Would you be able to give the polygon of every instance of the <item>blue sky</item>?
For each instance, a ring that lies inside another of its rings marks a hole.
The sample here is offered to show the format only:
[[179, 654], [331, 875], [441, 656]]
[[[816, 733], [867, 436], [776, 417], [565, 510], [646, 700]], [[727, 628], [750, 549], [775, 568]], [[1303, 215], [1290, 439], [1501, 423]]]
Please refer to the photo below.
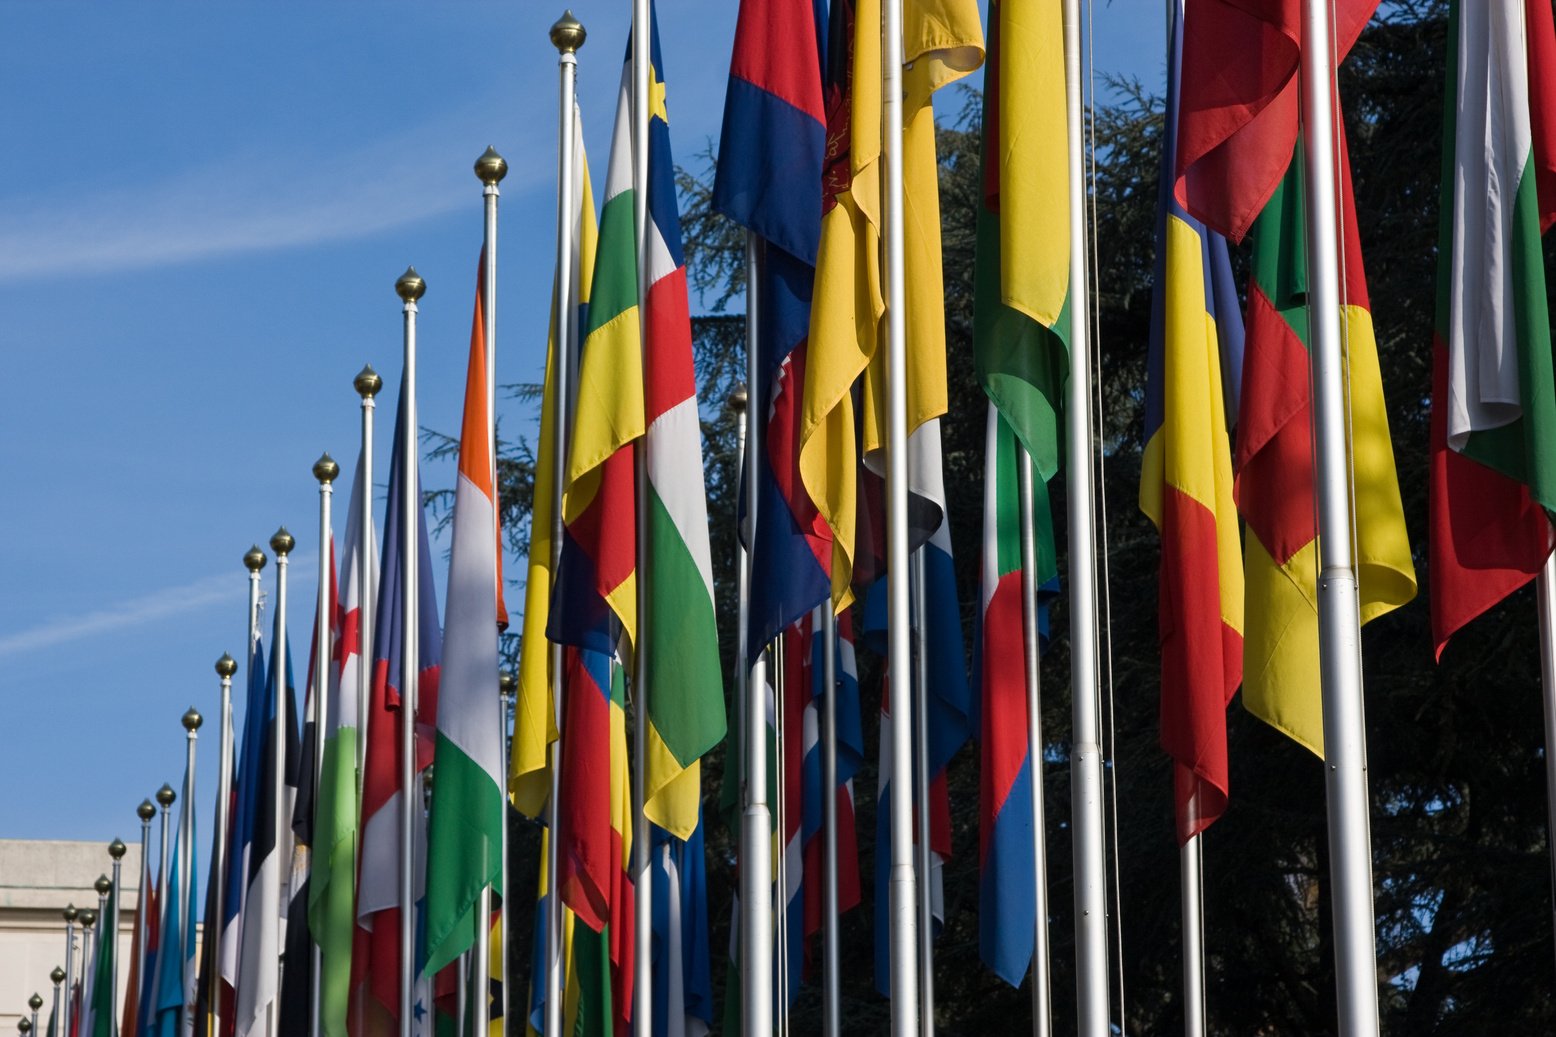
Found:
[[[182, 712], [192, 703], [207, 715], [198, 776], [204, 854], [216, 771], [217, 659], [225, 650], [240, 658], [246, 632], [245, 550], [284, 523], [298, 540], [289, 592], [290, 635], [305, 646], [316, 583], [318, 493], [310, 465], [327, 449], [349, 474], [358, 452], [358, 400], [350, 379], [367, 362], [386, 379], [375, 463], [383, 473], [401, 364], [400, 313], [392, 282], [411, 263], [429, 282], [420, 320], [419, 408], [423, 426], [457, 431], [481, 229], [481, 191], [470, 164], [491, 143], [511, 164], [502, 192], [497, 319], [499, 383], [538, 381], [543, 363], [554, 234], [556, 54], [545, 34], [562, 3], [105, 5], [0, 1], [0, 97], [6, 98], [5, 147], [0, 152], [0, 616], [0, 838], [135, 839], [137, 803], [183, 772]], [[731, 0], [663, 0], [660, 11], [674, 149], [684, 164], [718, 135], [736, 4]], [[595, 183], [601, 182], [630, 8], [625, 0], [573, 3], [590, 36], [580, 56], [580, 100]], [[1096, 10], [1098, 68], [1161, 81], [1162, 2], [1115, 0]], [[499, 406], [504, 435], [533, 435], [534, 412], [510, 401]], [[450, 485], [452, 469], [423, 465], [428, 487]]]

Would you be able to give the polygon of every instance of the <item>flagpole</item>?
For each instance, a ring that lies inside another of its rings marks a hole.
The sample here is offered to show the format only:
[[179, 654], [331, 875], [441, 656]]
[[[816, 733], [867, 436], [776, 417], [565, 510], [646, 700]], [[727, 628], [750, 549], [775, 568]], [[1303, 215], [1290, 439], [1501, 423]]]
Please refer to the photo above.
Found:
[[[137, 882], [137, 910], [136, 914], [134, 944], [140, 957], [137, 969], [144, 972], [148, 929], [148, 918], [147, 897], [150, 891], [145, 886], [148, 870], [151, 823], [157, 810], [151, 800], [145, 799], [139, 806], [136, 812], [141, 824], [141, 860]], [[143, 987], [146, 981], [145, 977], [139, 977], [139, 983]], [[137, 991], [137, 1005], [139, 1002], [139, 991]]]
[[[314, 742], [313, 810], [316, 823], [319, 794], [322, 787], [324, 762], [324, 744], [328, 727], [328, 699], [329, 669], [333, 657], [331, 605], [329, 601], [333, 571], [332, 500], [333, 482], [339, 473], [339, 467], [326, 451], [313, 466], [312, 471], [319, 483], [320, 513], [318, 584], [316, 604], [313, 702]], [[309, 1029], [310, 1037], [320, 1037], [322, 1002], [321, 1004], [322, 951], [316, 939], [310, 939], [311, 956]]]
[[[110, 917], [107, 911], [108, 898], [113, 888], [112, 880], [106, 875], [100, 875], [94, 884], [99, 896], [99, 906], [97, 910], [97, 919], [99, 923], [96, 928], [97, 935], [94, 944], [94, 959], [100, 958], [105, 936], [109, 930]], [[92, 999], [93, 1005], [85, 1010], [90, 1013], [95, 1012], [95, 1003], [97, 996], [96, 982], [97, 960], [91, 962]], [[90, 1037], [90, 1033], [85, 1033], [82, 1037]], [[93, 1015], [88, 1015], [84, 1018], [91, 1019]], [[96, 1028], [94, 1023], [92, 1030]]]
[[[652, 574], [647, 570], [650, 553], [646, 504], [647, 488], [645, 441], [640, 437], [635, 446], [637, 573], [637, 599], [634, 653], [634, 701], [633, 864], [635, 907], [635, 964], [633, 1017], [645, 1029], [653, 1018], [652, 945], [652, 887], [649, 828], [644, 810], [645, 800], [647, 729], [649, 724], [646, 633], [649, 624], [647, 590]], [[646, 301], [649, 251], [647, 237], [652, 13], [650, 0], [634, 0], [631, 42], [633, 67], [633, 176], [635, 248], [640, 345], [646, 348]], [[643, 348], [643, 374], [645, 385], [651, 382], [647, 350]]]
[[194, 945], [195, 920], [190, 905], [190, 892], [193, 879], [193, 843], [196, 779], [196, 747], [199, 730], [203, 723], [203, 717], [192, 705], [180, 719], [186, 731], [186, 776], [183, 795], [183, 814], [180, 824], [180, 854], [185, 866], [180, 867], [179, 886], [179, 907], [181, 923], [179, 968], [183, 980], [181, 985], [185, 998], [178, 1011], [180, 1033], [187, 1033], [192, 1019], [192, 1006], [189, 1002], [189, 957]]
[[918, 880], [918, 941], [921, 1009], [920, 1032], [924, 1037], [934, 1037], [933, 885], [931, 880], [932, 854], [930, 835], [930, 785], [927, 719], [928, 679], [924, 549], [920, 547], [910, 555], [910, 591], [912, 600], [914, 663], [912, 674], [914, 755], [911, 768], [901, 773], [912, 780], [918, 820], [915, 857]]
[[66, 972], [56, 965], [49, 975], [53, 986], [53, 1002], [51, 1012], [51, 1019], [60, 1020], [62, 1027], [59, 1034], [68, 1034], [68, 1029], [63, 1028], [66, 1022], [61, 1013], [61, 984], [66, 978]]
[[1311, 364], [1314, 401], [1314, 460], [1320, 572], [1318, 581], [1319, 649], [1322, 694], [1339, 1030], [1342, 1037], [1365, 1037], [1378, 1033], [1376, 965], [1358, 597], [1348, 443], [1349, 421], [1346, 366], [1341, 325], [1333, 78], [1332, 29], [1327, 0], [1304, 0], [1301, 81], [1305, 134], [1306, 229], [1308, 244], [1308, 312], [1312, 330]]
[[1202, 873], [1202, 850], [1201, 833], [1197, 833], [1186, 841], [1180, 849], [1180, 883], [1182, 911], [1182, 944], [1184, 979], [1184, 1037], [1204, 1037], [1206, 1030], [1206, 1008], [1203, 947]]
[[109, 927], [115, 950], [111, 963], [110, 990], [110, 1016], [113, 1021], [110, 1027], [111, 1032], [117, 1033], [119, 1013], [118, 979], [119, 973], [119, 956], [117, 952], [117, 943], [119, 934], [122, 908], [120, 895], [122, 871], [122, 860], [127, 850], [127, 845], [116, 837], [109, 847], [109, 854], [113, 862], [111, 884], [112, 897], [114, 908]]
[[1077, 1033], [1083, 1037], [1105, 1037], [1110, 1029], [1108, 951], [1099, 688], [1097, 671], [1096, 586], [1094, 479], [1092, 464], [1092, 403], [1087, 231], [1085, 221], [1086, 190], [1083, 175], [1083, 128], [1079, 0], [1065, 0], [1063, 15], [1067, 113], [1071, 318], [1070, 378], [1066, 414], [1070, 491], [1068, 498], [1072, 598], [1071, 633], [1073, 730], [1072, 761], [1072, 817], [1074, 848], [1077, 1008]]
[[403, 320], [405, 419], [400, 447], [404, 465], [401, 475], [401, 501], [389, 501], [389, 507], [401, 507], [402, 622], [401, 695], [401, 826], [399, 883], [400, 903], [400, 1009], [399, 1028], [401, 1037], [412, 1037], [415, 965], [413, 868], [415, 828], [422, 802], [416, 778], [416, 717], [419, 670], [419, 624], [418, 593], [419, 561], [418, 517], [416, 388], [415, 383], [417, 301], [425, 294], [425, 282], [410, 266], [394, 285], [402, 304]]
[[[77, 1020], [77, 1029], [84, 1032], [90, 1028], [83, 1024], [90, 1021], [91, 1003], [91, 987], [94, 979], [95, 935], [94, 925], [100, 913], [89, 908], [81, 910], [78, 917], [82, 928], [82, 953], [80, 985], [82, 993], [80, 1008], [80, 1016]], [[100, 904], [105, 900], [105, 896], [100, 896]]]
[[[551, 505], [550, 577], [554, 588], [563, 538], [563, 488], [566, 482], [574, 358], [573, 297], [573, 211], [577, 201], [573, 198], [577, 52], [586, 40], [587, 32], [569, 10], [550, 27], [549, 36], [559, 55], [557, 252], [552, 393], [552, 466], [554, 482]], [[550, 789], [547, 805], [547, 879], [544, 1037], [562, 1037], [562, 907], [557, 886], [561, 753], [560, 736], [548, 746]], [[553, 718], [557, 731], [561, 730], [564, 660], [562, 644], [549, 644]]]
[[1536, 590], [1541, 647], [1542, 684], [1545, 729], [1548, 826], [1548, 848], [1552, 858], [1553, 911], [1556, 911], [1556, 760], [1551, 757], [1556, 748], [1556, 552], [1547, 555], [1537, 579]]
[[[742, 1011], [744, 1037], [769, 1037], [774, 1019], [772, 976], [773, 941], [771, 832], [772, 817], [767, 798], [766, 688], [767, 680], [764, 646], [749, 643], [750, 590], [754, 577], [751, 552], [741, 546], [739, 583], [740, 609], [737, 640], [740, 647], [737, 686], [743, 705], [745, 764], [740, 856]], [[763, 408], [750, 406], [749, 389], [760, 385], [759, 333], [763, 250], [759, 237], [746, 232], [746, 281], [747, 303], [746, 336], [747, 388], [736, 401], [742, 416], [742, 464], [747, 522], [754, 534], [760, 499], [758, 468], [763, 448]]]
[[[275, 663], [269, 676], [275, 685], [273, 766], [275, 774], [274, 801], [276, 805], [275, 853], [288, 845], [290, 822], [289, 811], [285, 810], [286, 762], [288, 688], [287, 603], [287, 578], [290, 553], [295, 545], [294, 537], [282, 526], [270, 539], [269, 545], [276, 557], [276, 591], [275, 634], [273, 647]], [[279, 999], [282, 988], [283, 966], [279, 958], [274, 962], [276, 999], [271, 1002], [267, 1011], [267, 1028], [272, 1037], [279, 1037]], [[266, 921], [266, 925], [276, 925], [279, 933], [280, 919]], [[276, 881], [281, 882], [279, 868]], [[284, 941], [277, 940], [278, 949]], [[278, 895], [277, 903], [284, 899]]]
[[1032, 976], [1033, 1037], [1048, 1037], [1051, 1027], [1051, 995], [1048, 928], [1048, 906], [1043, 768], [1044, 763], [1040, 687], [1040, 649], [1038, 615], [1033, 470], [1030, 456], [1023, 447], [1018, 452], [1018, 489], [1020, 512], [1022, 610], [1025, 688], [1027, 708], [1033, 849], [1034, 933]]
[[[220, 679], [219, 768], [216, 801], [212, 875], [215, 886], [211, 892], [213, 918], [205, 921], [205, 939], [219, 939], [225, 908], [225, 885], [230, 817], [231, 777], [233, 757], [233, 741], [231, 695], [232, 678], [237, 669], [236, 661], [225, 652], [214, 666]], [[208, 956], [210, 972], [206, 979], [210, 993], [210, 1009], [213, 1034], [222, 1033], [218, 979], [220, 972], [219, 942], [216, 952]]]
[[917, 1037], [919, 1029], [916, 893], [913, 859], [913, 787], [908, 766], [912, 751], [912, 682], [907, 499], [907, 404], [905, 334], [905, 260], [902, 134], [902, 67], [903, 55], [902, 0], [885, 0], [883, 7], [883, 114], [885, 154], [885, 260], [887, 287], [888, 462], [887, 483], [887, 570], [890, 575], [888, 609], [888, 672], [893, 675], [888, 738], [899, 773], [891, 784], [890, 917], [891, 1034], [895, 1037]]
[[823, 810], [823, 976], [822, 1006], [823, 1037], [840, 1037], [840, 957], [838, 856], [836, 695], [838, 687], [837, 674], [837, 620], [828, 602], [816, 610], [823, 644], [822, 760]]
[[367, 749], [373, 654], [372, 645], [377, 588], [373, 586], [372, 541], [370, 534], [373, 528], [372, 460], [375, 398], [382, 385], [382, 380], [370, 365], [365, 365], [352, 382], [361, 400], [360, 451], [362, 462], [362, 491], [360, 497], [360, 527], [362, 531], [357, 560], [357, 574], [359, 591], [358, 614], [357, 721], [356, 768], [358, 803], [361, 799]]
[[72, 992], [75, 981], [75, 924], [79, 916], [79, 910], [71, 903], [63, 910], [62, 915], [66, 923], [66, 931], [67, 949], [65, 971], [66, 996], [64, 1000], [64, 1011], [61, 1017], [62, 1023], [61, 1033], [68, 1036], [71, 1032], [72, 1012]]
[[155, 795], [161, 810], [158, 890], [159, 910], [166, 904], [168, 891], [169, 812], [177, 797], [175, 790], [165, 782]]
[[29, 999], [28, 1004], [31, 1011], [31, 1032], [36, 1033], [40, 1033], [39, 1028], [39, 1012], [43, 1003], [43, 998], [39, 993], [35, 992]]

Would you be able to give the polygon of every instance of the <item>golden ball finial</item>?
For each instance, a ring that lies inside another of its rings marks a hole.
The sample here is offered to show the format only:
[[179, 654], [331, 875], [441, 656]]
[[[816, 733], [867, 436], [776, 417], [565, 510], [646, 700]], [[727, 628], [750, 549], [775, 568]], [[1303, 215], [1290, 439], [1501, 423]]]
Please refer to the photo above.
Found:
[[195, 707], [191, 706], [181, 717], [181, 722], [186, 731], [193, 732], [197, 731], [203, 724], [203, 717]]
[[156, 808], [150, 799], [145, 799], [137, 808], [137, 816], [144, 822], [149, 822], [154, 818]]
[[18, 1022], [18, 1032], [25, 1035], [30, 1033], [32, 1029], [31, 1020], [23, 1016]]
[[426, 288], [425, 280], [416, 271], [412, 265], [400, 277], [396, 282], [395, 289], [400, 298], [407, 302], [414, 302], [418, 300], [424, 295]]
[[112, 888], [112, 882], [107, 875], [101, 874], [94, 883], [94, 888], [100, 896], [106, 897]]
[[73, 924], [78, 919], [80, 911], [71, 903], [62, 911], [62, 915], [67, 924]]
[[510, 671], [504, 670], [499, 673], [499, 684], [501, 692], [504, 696], [512, 696], [517, 689], [518, 681], [515, 675]]
[[364, 365], [363, 369], [354, 377], [353, 384], [355, 389], [363, 398], [371, 398], [379, 392], [382, 386], [382, 380], [371, 365]]
[[235, 674], [237, 670], [237, 665], [235, 661], [228, 653], [224, 653], [222, 657], [216, 662], [215, 667], [217, 674], [224, 679], [231, 679]]
[[91, 928], [97, 919], [97, 912], [93, 909], [81, 909], [78, 914], [78, 919], [83, 928]]
[[244, 565], [252, 572], [258, 573], [266, 563], [266, 556], [256, 543], [243, 556]]
[[35, 1012], [40, 1010], [44, 1002], [43, 998], [39, 993], [35, 992], [28, 1000], [29, 1007]]
[[269, 542], [271, 549], [279, 558], [288, 555], [295, 546], [295, 540], [283, 525], [272, 537]]
[[550, 39], [561, 54], [576, 53], [585, 42], [587, 34], [583, 26], [568, 9], [549, 30]]
[[474, 170], [477, 177], [485, 184], [489, 185], [498, 183], [507, 175], [508, 165], [501, 155], [489, 145], [474, 163]]
[[176, 800], [176, 791], [168, 784], [165, 782], [155, 795], [157, 802], [164, 808], [170, 808]]
[[730, 394], [728, 401], [728, 407], [738, 415], [744, 413], [749, 403], [748, 391], [744, 385], [738, 385]]
[[127, 846], [121, 839], [117, 838], [109, 845], [108, 850], [110, 857], [116, 861], [122, 860], [127, 851]]
[[339, 474], [339, 466], [326, 451], [313, 465], [312, 471], [316, 479], [322, 484], [332, 483]]
[[52, 983], [56, 986], [60, 985], [67, 976], [61, 967], [57, 966], [49, 973]]

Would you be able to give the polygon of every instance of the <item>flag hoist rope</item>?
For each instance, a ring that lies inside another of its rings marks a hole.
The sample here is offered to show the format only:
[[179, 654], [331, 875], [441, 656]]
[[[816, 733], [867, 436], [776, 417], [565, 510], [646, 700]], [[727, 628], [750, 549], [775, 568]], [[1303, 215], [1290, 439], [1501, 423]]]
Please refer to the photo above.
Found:
[[[574, 210], [579, 201], [573, 198], [576, 120], [576, 52], [586, 38], [583, 26], [566, 14], [550, 29], [550, 36], [559, 53], [557, 257], [554, 326], [552, 396], [552, 495], [550, 572], [553, 590], [559, 569], [563, 537], [563, 488], [566, 482], [571, 421], [572, 381], [575, 364], [572, 289]], [[553, 719], [559, 737], [549, 745], [550, 792], [547, 805], [547, 885], [544, 970], [545, 994], [544, 1037], [562, 1037], [563, 910], [557, 886], [564, 650], [559, 643], [548, 644]], [[505, 899], [512, 894], [504, 884]]]
[[884, 213], [887, 355], [887, 572], [896, 576], [888, 582], [888, 673], [892, 675], [889, 730], [881, 733], [889, 742], [900, 777], [890, 785], [891, 842], [889, 849], [889, 945], [892, 1037], [919, 1037], [918, 929], [913, 843], [913, 786], [907, 768], [911, 759], [912, 679], [909, 579], [908, 535], [907, 402], [906, 382], [902, 87], [903, 39], [902, 0], [884, 0], [882, 60], [883, 68], [882, 108], [885, 179]]
[[1339, 1030], [1341, 1037], [1373, 1037], [1378, 1031], [1375, 942], [1357, 574], [1355, 561], [1353, 492], [1348, 443], [1347, 365], [1342, 327], [1335, 106], [1335, 46], [1330, 0], [1304, 0], [1301, 78], [1302, 108], [1306, 125], [1305, 162], [1308, 306], [1312, 332], [1311, 365], [1314, 408], [1314, 461], [1320, 573], [1317, 583], [1321, 678]]

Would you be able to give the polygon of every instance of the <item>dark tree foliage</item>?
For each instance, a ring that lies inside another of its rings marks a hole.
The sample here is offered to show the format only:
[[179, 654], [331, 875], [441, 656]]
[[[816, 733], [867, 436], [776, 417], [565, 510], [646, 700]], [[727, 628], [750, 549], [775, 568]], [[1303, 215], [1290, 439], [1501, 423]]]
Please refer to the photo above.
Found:
[[[1368, 625], [1364, 639], [1381, 1011], [1385, 1032], [1416, 1035], [1556, 1031], [1542, 728], [1533, 595], [1524, 590], [1458, 635], [1435, 663], [1429, 629], [1426, 539], [1427, 450], [1446, 17], [1442, 0], [1386, 3], [1340, 73], [1372, 308], [1404, 504], [1422, 590], [1416, 601]], [[1110, 896], [1115, 1020], [1130, 1034], [1167, 1034], [1182, 1030], [1178, 855], [1172, 819], [1171, 767], [1158, 741], [1157, 534], [1137, 509], [1163, 102], [1132, 79], [1112, 79], [1095, 111], [1094, 310], [1105, 577], [1104, 680], [1110, 864], [1117, 866]], [[1204, 838], [1206, 941], [1211, 1032], [1228, 1035], [1320, 1035], [1336, 1030], [1324, 784], [1321, 762], [1234, 704], [1229, 711], [1232, 807]], [[726, 401], [744, 376], [744, 287], [744, 234], [711, 208], [712, 154], [679, 178], [690, 283], [711, 313], [693, 319], [722, 649], [733, 667], [737, 422]], [[942, 430], [965, 635], [973, 635], [980, 547], [984, 398], [972, 371], [971, 326], [981, 98], [969, 89], [939, 134], [950, 408]], [[950, 767], [954, 851], [945, 871], [946, 923], [936, 942], [937, 1025], [945, 1035], [1025, 1031], [1031, 991], [1007, 987], [977, 962], [977, 746], [970, 743]], [[1052, 606], [1053, 640], [1043, 662], [1044, 783], [1048, 820], [1051, 973], [1056, 1033], [1074, 1026], [1073, 888], [1069, 823], [1069, 615], [1063, 594]], [[874, 993], [872, 950], [875, 778], [873, 763], [856, 781], [864, 905], [843, 920], [843, 1014], [847, 1033], [885, 1032], [890, 1005]], [[715, 994], [723, 999], [736, 836], [716, 811], [725, 766], [722, 748], [704, 762]], [[514, 1005], [527, 982], [538, 835], [532, 822], [514, 820]], [[501, 489], [510, 560], [524, 557], [535, 466], [529, 445], [503, 442]], [[879, 664], [861, 651], [868, 759], [875, 760]], [[806, 982], [790, 1014], [793, 1032], [819, 1031], [819, 994]], [[1064, 573], [1067, 569], [1064, 474], [1051, 486]], [[1233, 249], [1240, 280], [1247, 251]]]

